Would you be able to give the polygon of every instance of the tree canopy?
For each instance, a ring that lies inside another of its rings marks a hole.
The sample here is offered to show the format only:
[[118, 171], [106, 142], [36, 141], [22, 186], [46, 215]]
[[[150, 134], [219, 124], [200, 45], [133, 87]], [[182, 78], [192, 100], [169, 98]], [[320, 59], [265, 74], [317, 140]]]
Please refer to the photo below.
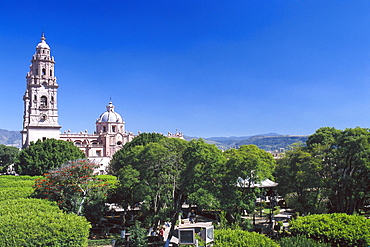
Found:
[[60, 140], [52, 139], [48, 139], [44, 141], [39, 140], [35, 143], [31, 142], [30, 146], [22, 150], [19, 155], [19, 160], [15, 166], [17, 172], [23, 175], [41, 175], [45, 173], [49, 170], [59, 166], [67, 161], [82, 159], [86, 158], [85, 154], [77, 147], [73, 145], [73, 143]]
[[152, 225], [161, 220], [168, 218], [177, 219], [176, 215], [181, 209], [182, 203], [186, 201], [201, 208], [210, 209], [223, 209], [234, 215], [239, 214], [243, 210], [253, 210], [255, 195], [254, 191], [241, 189], [236, 186], [239, 177], [246, 179], [253, 178], [254, 182], [267, 178], [272, 178], [272, 172], [275, 166], [275, 162], [271, 154], [259, 149], [255, 145], [242, 146], [239, 150], [229, 151], [224, 153], [214, 145], [208, 144], [201, 139], [188, 142], [180, 139], [159, 137], [159, 140], [144, 142], [144, 145], [138, 145], [125, 149], [121, 149], [120, 154], [115, 157], [122, 157], [117, 162], [116, 168], [121, 167], [118, 171], [119, 184], [113, 197], [118, 202], [125, 207], [140, 203], [142, 212], [145, 216], [148, 225]]
[[227, 160], [226, 165], [225, 173], [223, 180], [221, 203], [221, 208], [227, 211], [232, 220], [236, 216], [241, 215], [242, 211], [246, 210], [250, 212], [254, 209], [256, 194], [260, 190], [249, 188], [247, 186], [238, 184], [239, 177], [245, 181], [249, 181], [249, 185], [261, 182], [263, 180], [268, 178], [272, 179], [272, 173], [275, 168], [275, 161], [272, 155], [254, 145], [246, 145], [241, 147], [238, 149], [231, 149], [225, 152], [224, 154]]
[[126, 161], [126, 155], [130, 154], [131, 149], [132, 149], [137, 146], [144, 146], [150, 143], [154, 142], [158, 142], [161, 140], [167, 138], [161, 134], [157, 133], [141, 133], [140, 135], [134, 138], [131, 142], [127, 142], [122, 148], [114, 154], [111, 161], [108, 169], [110, 173], [115, 175], [119, 173], [118, 172], [124, 165]]
[[148, 225], [152, 224], [158, 217], [163, 218], [168, 217], [167, 209], [172, 209], [178, 195], [180, 175], [183, 165], [181, 153], [187, 142], [180, 139], [170, 138], [166, 138], [156, 142], [150, 142], [144, 146], [138, 145], [125, 152], [125, 162], [120, 170], [118, 176], [120, 183], [117, 188], [117, 197], [121, 200], [120, 204], [126, 207], [133, 204], [141, 202], [141, 211], [146, 215]]
[[1, 172], [5, 171], [8, 166], [14, 163], [17, 156], [19, 152], [18, 148], [10, 146], [5, 146], [7, 145], [0, 144], [0, 172]]
[[306, 212], [315, 213], [317, 209], [322, 212], [322, 203], [327, 201], [329, 212], [340, 212], [350, 214], [357, 212], [362, 208], [370, 197], [370, 129], [356, 127], [343, 130], [328, 127], [324, 127], [317, 130], [315, 133], [308, 137], [307, 146], [294, 149], [286, 153], [285, 157], [278, 161], [278, 168], [275, 173], [277, 178], [280, 183], [279, 187], [285, 195], [290, 192], [298, 193], [298, 202], [303, 207], [308, 206], [312, 203], [311, 207], [304, 208]]

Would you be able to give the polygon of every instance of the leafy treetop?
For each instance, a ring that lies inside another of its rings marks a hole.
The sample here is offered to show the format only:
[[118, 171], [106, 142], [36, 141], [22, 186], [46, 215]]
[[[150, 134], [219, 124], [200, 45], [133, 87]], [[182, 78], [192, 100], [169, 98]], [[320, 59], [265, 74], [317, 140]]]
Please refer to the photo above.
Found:
[[86, 158], [85, 154], [77, 147], [73, 145], [73, 143], [60, 140], [52, 139], [48, 139], [44, 141], [39, 140], [35, 143], [31, 142], [30, 146], [26, 148], [21, 151], [19, 156], [19, 160], [16, 164], [16, 171], [23, 175], [41, 175], [45, 173], [49, 170], [59, 166], [67, 161], [82, 159]]

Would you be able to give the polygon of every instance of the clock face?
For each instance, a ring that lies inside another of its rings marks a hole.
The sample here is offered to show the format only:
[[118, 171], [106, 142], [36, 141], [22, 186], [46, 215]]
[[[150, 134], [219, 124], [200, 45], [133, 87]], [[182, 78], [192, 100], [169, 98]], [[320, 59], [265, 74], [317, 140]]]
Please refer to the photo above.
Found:
[[46, 121], [48, 117], [47, 116], [46, 114], [41, 114], [40, 117], [40, 121], [42, 122]]

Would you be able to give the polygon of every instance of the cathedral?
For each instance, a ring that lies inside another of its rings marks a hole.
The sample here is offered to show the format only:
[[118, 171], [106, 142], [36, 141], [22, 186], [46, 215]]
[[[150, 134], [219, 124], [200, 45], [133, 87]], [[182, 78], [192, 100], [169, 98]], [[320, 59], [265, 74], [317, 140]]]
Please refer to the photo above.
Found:
[[[72, 142], [84, 152], [90, 161], [95, 162], [100, 167], [95, 171], [100, 174], [105, 174], [106, 169], [114, 153], [121, 149], [124, 144], [131, 141], [136, 135], [125, 130], [125, 122], [121, 115], [116, 112], [112, 101], [106, 107], [106, 111], [102, 113], [96, 121], [96, 130], [92, 135], [86, 132], [72, 133], [68, 130], [63, 133], [60, 132], [61, 127], [58, 122], [58, 107], [57, 102], [58, 84], [55, 75], [55, 61], [50, 52], [50, 48], [46, 41], [44, 34], [42, 34], [41, 40], [36, 47], [36, 51], [31, 60], [30, 70], [26, 76], [26, 81], [27, 87], [23, 98], [24, 104], [23, 131], [21, 131], [22, 137], [22, 148], [28, 147], [31, 142], [35, 142], [39, 139], [43, 141], [49, 138], [52, 138]], [[167, 137], [183, 138], [182, 132], [178, 133], [168, 133]]]

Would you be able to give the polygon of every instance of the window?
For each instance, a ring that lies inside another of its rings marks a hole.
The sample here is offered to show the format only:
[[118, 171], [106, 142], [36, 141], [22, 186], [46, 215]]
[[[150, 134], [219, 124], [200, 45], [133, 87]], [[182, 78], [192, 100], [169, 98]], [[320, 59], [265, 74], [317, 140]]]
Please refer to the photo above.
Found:
[[38, 68], [35, 69], [35, 74], [38, 75]]
[[76, 141], [75, 144], [75, 146], [80, 147], [81, 146], [81, 142], [80, 141]]
[[107, 127], [103, 126], [103, 132], [106, 132], [106, 128]]
[[42, 75], [45, 75], [46, 73], [46, 69], [44, 67], [42, 70]]
[[97, 150], [96, 152], [96, 156], [100, 157], [101, 155], [101, 150]]
[[116, 126], [112, 126], [112, 132], [116, 132]]
[[50, 76], [54, 76], [52, 74], [52, 70], [50, 68]]
[[47, 138], [46, 137], [42, 137], [42, 140], [43, 142], [46, 141]]
[[47, 107], [47, 97], [46, 96], [42, 96], [40, 99], [40, 106], [43, 107]]
[[35, 94], [34, 98], [34, 101], [37, 101], [37, 96]]

